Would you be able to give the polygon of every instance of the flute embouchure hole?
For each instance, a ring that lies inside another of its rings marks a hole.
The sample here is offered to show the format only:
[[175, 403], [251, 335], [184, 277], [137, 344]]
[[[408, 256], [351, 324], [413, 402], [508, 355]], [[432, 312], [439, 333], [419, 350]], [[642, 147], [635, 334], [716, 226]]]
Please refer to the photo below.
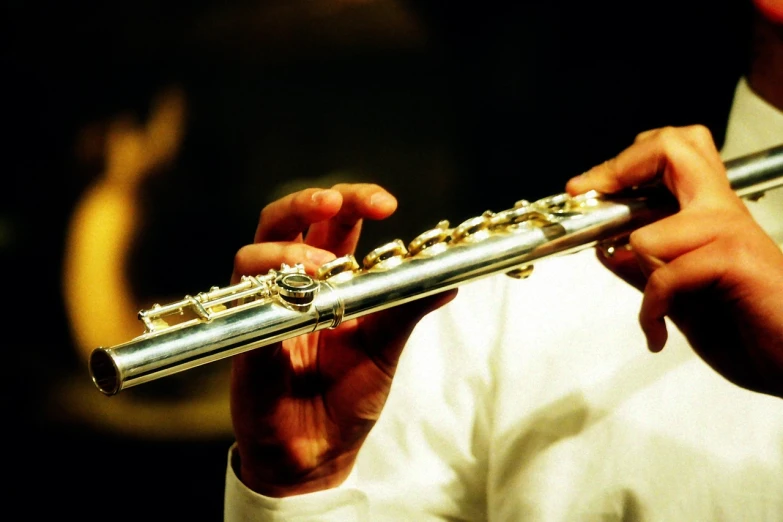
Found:
[[119, 382], [117, 369], [110, 355], [102, 350], [94, 350], [90, 357], [90, 370], [93, 377], [93, 381], [100, 391], [108, 395], [113, 395], [119, 391]]

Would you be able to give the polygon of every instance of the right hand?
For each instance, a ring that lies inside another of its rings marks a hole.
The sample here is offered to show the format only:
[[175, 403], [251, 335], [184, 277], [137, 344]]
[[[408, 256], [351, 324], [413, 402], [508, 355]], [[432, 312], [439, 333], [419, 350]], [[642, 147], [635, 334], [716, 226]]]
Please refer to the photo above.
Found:
[[673, 215], [638, 229], [629, 236], [631, 251], [619, 249], [611, 256], [602, 256], [601, 260], [609, 269], [644, 293], [639, 319], [651, 351], [657, 352], [664, 348], [668, 335], [665, 319], [667, 315], [687, 338], [697, 354], [718, 372], [735, 384], [755, 391], [783, 397], [783, 252], [754, 220], [748, 209], [731, 188], [724, 166], [709, 130], [702, 126], [657, 128], [640, 134], [632, 145], [610, 160], [569, 181], [566, 188], [572, 195], [594, 190], [604, 193], [612, 193], [659, 179], [678, 201], [681, 209]]
[[[240, 463], [235, 469], [243, 483], [251, 489], [267, 496], [282, 497], [325, 489], [339, 485], [349, 474], [361, 445], [378, 418], [387, 398], [400, 354], [413, 328], [423, 316], [451, 300], [456, 294], [456, 289], [342, 323], [338, 328], [323, 330], [234, 356], [232, 366], [231, 409]], [[396, 210], [396, 200], [381, 187], [371, 184], [339, 184], [329, 190], [307, 189], [279, 199], [263, 208], [253, 244], [243, 247], [236, 255], [232, 280], [236, 283], [241, 275], [262, 274], [285, 263], [291, 265], [301, 263], [311, 275], [325, 262], [355, 252], [363, 219], [385, 219]]]

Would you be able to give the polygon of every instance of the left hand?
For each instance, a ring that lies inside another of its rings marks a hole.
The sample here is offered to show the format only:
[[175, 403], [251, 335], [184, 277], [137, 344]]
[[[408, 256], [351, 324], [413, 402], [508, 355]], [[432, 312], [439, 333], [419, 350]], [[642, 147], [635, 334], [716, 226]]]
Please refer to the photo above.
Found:
[[[345, 321], [333, 329], [325, 329], [288, 339], [263, 348], [236, 355], [232, 359], [231, 411], [240, 460], [238, 474], [245, 485], [256, 492], [273, 497], [291, 496], [336, 487], [347, 477], [368, 434], [381, 414], [391, 387], [398, 361], [409, 335], [420, 319], [455, 296], [456, 289]], [[355, 251], [364, 219], [385, 220], [396, 208], [396, 198], [375, 184], [337, 184], [330, 190], [306, 189], [284, 197], [266, 206], [261, 213], [254, 243], [239, 250], [235, 258], [233, 283], [243, 274], [262, 274], [285, 263], [291, 265], [301, 262], [308, 273], [315, 273], [323, 263]]]

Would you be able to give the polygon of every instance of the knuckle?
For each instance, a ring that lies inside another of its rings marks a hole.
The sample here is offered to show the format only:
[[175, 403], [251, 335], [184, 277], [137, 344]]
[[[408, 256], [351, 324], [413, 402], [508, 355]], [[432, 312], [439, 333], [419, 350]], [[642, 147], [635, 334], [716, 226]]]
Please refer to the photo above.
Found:
[[634, 251], [640, 254], [643, 254], [647, 252], [647, 235], [644, 229], [637, 229], [629, 235], [628, 241]]
[[660, 145], [665, 151], [670, 149], [674, 145], [682, 143], [684, 137], [681, 130], [672, 126], [667, 126], [660, 129], [656, 136]]
[[634, 143], [638, 143], [647, 139], [654, 136], [660, 132], [660, 128], [656, 128], [647, 130], [637, 134], [634, 140]]
[[692, 138], [698, 142], [703, 143], [711, 143], [713, 139], [712, 133], [709, 128], [702, 124], [696, 124], [688, 127], [687, 129]]
[[648, 274], [654, 273], [662, 267], [666, 266], [665, 262], [660, 256], [660, 251], [654, 240], [654, 234], [647, 233], [644, 231], [638, 231], [633, 233], [629, 237], [629, 244], [636, 257], [636, 261], [643, 273]]
[[730, 260], [732, 267], [743, 272], [757, 266], [758, 250], [757, 246], [754, 242], [752, 235], [748, 235], [745, 231], [739, 229], [735, 231], [727, 231], [721, 239], [721, 246], [726, 255], [725, 259]]
[[652, 271], [648, 278], [645, 293], [655, 296], [661, 295], [668, 286], [668, 280], [669, 281], [666, 270], [663, 267]]
[[657, 141], [657, 146], [666, 162], [672, 162], [681, 156], [684, 147], [690, 147], [689, 142], [686, 136], [686, 131], [680, 128], [669, 126], [662, 129], [656, 137]]

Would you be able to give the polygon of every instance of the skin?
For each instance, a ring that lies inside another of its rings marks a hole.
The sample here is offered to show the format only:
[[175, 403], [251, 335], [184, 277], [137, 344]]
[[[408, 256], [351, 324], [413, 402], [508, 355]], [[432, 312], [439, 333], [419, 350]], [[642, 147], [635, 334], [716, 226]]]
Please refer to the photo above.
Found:
[[730, 188], [721, 159], [708, 130], [700, 125], [681, 128], [663, 128], [640, 134], [633, 145], [614, 158], [569, 181], [565, 189], [571, 194], [594, 190], [608, 194], [660, 179], [681, 204], [679, 212], [633, 232], [629, 238], [630, 250], [617, 249], [611, 257], [602, 256], [602, 261], [611, 270], [644, 293], [639, 319], [651, 351], [657, 352], [664, 348], [668, 334], [664, 318], [669, 317], [684, 333], [697, 353], [712, 367], [732, 382], [748, 389], [783, 397], [783, 252], [752, 218], [745, 205]]
[[[414, 326], [424, 315], [452, 299], [457, 291], [450, 291], [343, 323], [337, 328], [297, 337], [269, 347], [235, 356], [232, 363], [231, 407], [240, 461], [235, 467], [242, 481], [253, 490], [268, 496], [282, 497], [334, 487], [344, 481], [353, 466], [359, 449], [378, 418], [387, 398], [400, 354]], [[385, 219], [396, 210], [396, 200], [380, 186], [369, 184], [340, 184], [328, 190], [308, 189], [290, 195], [270, 204], [262, 211], [254, 243], [241, 249], [236, 255], [233, 280], [244, 274], [262, 274], [283, 264], [302, 263], [308, 273], [313, 273], [325, 262], [354, 252], [364, 219]]]
[[[613, 159], [568, 182], [566, 190], [573, 194], [593, 189], [608, 193], [661, 178], [680, 203], [680, 213], [636, 231], [630, 237], [631, 251], [619, 251], [611, 258], [602, 258], [607, 267], [645, 293], [639, 320], [652, 351], [661, 351], [668, 336], [663, 317], [668, 316], [685, 333], [695, 350], [715, 369], [734, 383], [748, 389], [783, 396], [783, 350], [780, 324], [783, 286], [780, 250], [753, 221], [742, 202], [730, 190], [720, 158], [707, 129], [696, 127], [656, 129], [640, 135], [632, 146]], [[753, 0], [756, 15], [753, 28], [753, 46], [748, 77], [750, 88], [769, 104], [783, 111], [783, 0]]]
[[774, 23], [779, 25], [783, 25], [783, 1], [779, 0], [754, 0], [753, 3], [755, 7], [765, 18]]

